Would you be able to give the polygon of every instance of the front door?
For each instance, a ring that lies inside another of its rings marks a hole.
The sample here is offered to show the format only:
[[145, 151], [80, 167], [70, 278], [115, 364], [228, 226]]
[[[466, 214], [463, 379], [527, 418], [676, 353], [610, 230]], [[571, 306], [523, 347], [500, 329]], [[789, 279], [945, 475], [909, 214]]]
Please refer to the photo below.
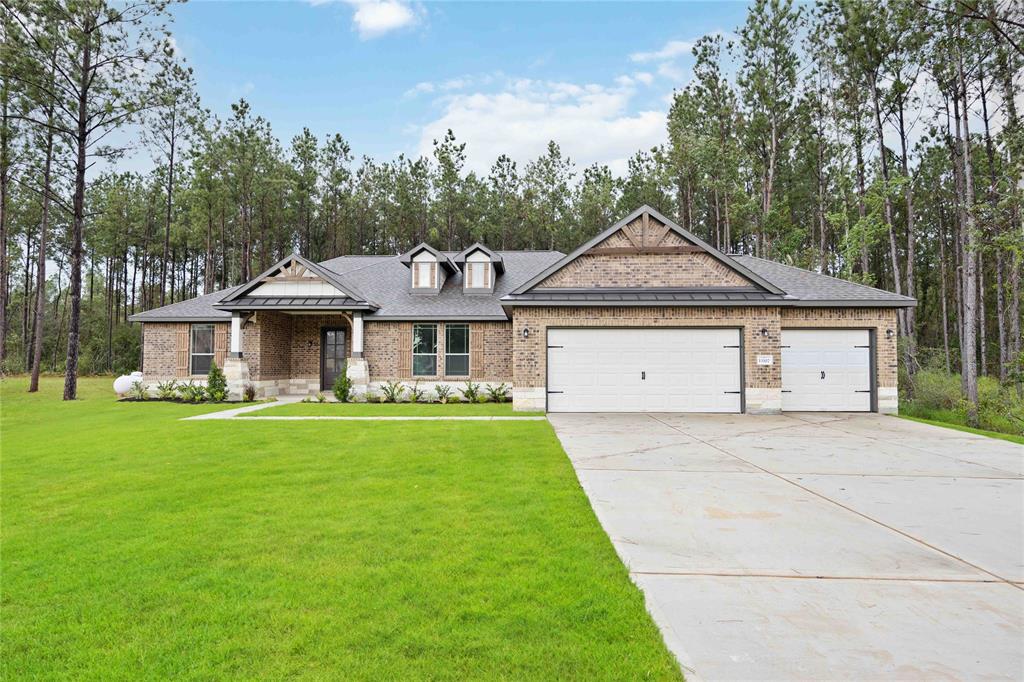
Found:
[[330, 390], [340, 372], [344, 370], [346, 358], [345, 330], [341, 328], [322, 328], [321, 333], [321, 390]]

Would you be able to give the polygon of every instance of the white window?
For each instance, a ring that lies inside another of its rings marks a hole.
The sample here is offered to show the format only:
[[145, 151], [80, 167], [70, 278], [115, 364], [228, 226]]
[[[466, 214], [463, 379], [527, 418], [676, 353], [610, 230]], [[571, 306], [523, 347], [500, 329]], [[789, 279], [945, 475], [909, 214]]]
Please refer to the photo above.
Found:
[[490, 264], [486, 262], [468, 262], [466, 269], [466, 288], [487, 288], [491, 285], [489, 276]]
[[192, 324], [191, 328], [190, 357], [190, 374], [195, 375], [208, 375], [214, 356], [214, 324]]
[[450, 376], [456, 376], [460, 377], [469, 375], [469, 336], [470, 332], [468, 324], [456, 324], [446, 323], [445, 328], [445, 337], [446, 341], [445, 348], [445, 375]]
[[413, 376], [435, 376], [437, 372], [437, 324], [415, 324], [413, 327], [412, 356], [412, 370]]
[[416, 288], [434, 288], [434, 279], [432, 276], [432, 269], [436, 265], [431, 262], [413, 262], [413, 286]]

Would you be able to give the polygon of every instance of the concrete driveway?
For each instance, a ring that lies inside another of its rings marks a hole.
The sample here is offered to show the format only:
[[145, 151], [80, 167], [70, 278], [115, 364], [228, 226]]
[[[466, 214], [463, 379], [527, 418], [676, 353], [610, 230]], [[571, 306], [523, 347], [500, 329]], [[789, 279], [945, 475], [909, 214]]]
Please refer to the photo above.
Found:
[[561, 414], [549, 416], [599, 519], [646, 598], [649, 609], [690, 679], [1024, 679], [1024, 446], [880, 415], [687, 415]]

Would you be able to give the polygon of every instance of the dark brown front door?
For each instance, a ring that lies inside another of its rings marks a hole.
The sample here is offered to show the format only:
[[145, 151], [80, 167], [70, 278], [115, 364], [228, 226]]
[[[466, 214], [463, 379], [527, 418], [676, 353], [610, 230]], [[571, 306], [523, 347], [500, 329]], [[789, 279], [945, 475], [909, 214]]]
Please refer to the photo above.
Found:
[[321, 390], [331, 390], [335, 380], [345, 366], [345, 330], [341, 328], [322, 328], [321, 333]]

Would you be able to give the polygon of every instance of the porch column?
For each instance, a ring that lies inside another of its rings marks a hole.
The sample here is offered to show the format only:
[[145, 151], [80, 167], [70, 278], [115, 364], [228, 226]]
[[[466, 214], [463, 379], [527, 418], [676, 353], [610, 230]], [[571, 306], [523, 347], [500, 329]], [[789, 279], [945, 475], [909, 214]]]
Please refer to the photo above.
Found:
[[354, 311], [352, 318], [352, 358], [361, 358], [363, 354], [363, 319], [361, 311]]
[[250, 381], [249, 369], [246, 361], [242, 355], [242, 313], [233, 311], [231, 321], [229, 351], [224, 363], [223, 369], [227, 385], [229, 400], [242, 400], [246, 384]]
[[367, 361], [363, 357], [363, 330], [364, 324], [362, 311], [352, 311], [352, 324], [351, 355], [346, 364], [347, 368], [346, 372], [352, 384], [352, 391], [354, 395], [366, 395], [369, 385], [369, 370]]
[[238, 358], [242, 357], [242, 317], [240, 312], [233, 312], [231, 318], [230, 341], [230, 351], [231, 357]]

